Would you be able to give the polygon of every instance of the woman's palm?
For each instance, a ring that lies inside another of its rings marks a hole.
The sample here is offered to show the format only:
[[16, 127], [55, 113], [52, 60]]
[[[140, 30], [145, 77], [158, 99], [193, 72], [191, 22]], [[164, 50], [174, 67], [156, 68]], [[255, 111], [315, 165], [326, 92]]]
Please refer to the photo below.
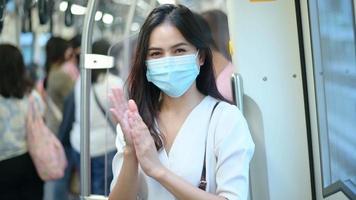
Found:
[[125, 139], [126, 144], [130, 146], [134, 145], [133, 144], [131, 138], [130, 128], [128, 120], [128, 108], [127, 101], [124, 96], [123, 91], [122, 89], [118, 88], [114, 88], [113, 90], [112, 88], [112, 93], [110, 96], [111, 108], [110, 110], [112, 114], [115, 121], [120, 124], [122, 132], [123, 132]]

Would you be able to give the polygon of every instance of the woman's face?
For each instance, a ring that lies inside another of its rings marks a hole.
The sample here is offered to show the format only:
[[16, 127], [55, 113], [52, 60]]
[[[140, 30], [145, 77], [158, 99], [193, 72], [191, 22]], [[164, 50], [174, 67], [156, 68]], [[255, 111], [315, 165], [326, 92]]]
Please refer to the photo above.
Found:
[[[147, 56], [147, 60], [160, 58], [168, 56], [178, 56], [190, 54], [196, 54], [198, 49], [187, 41], [176, 27], [167, 22], [165, 22], [155, 28], [152, 32], [150, 36]], [[203, 63], [203, 59], [199, 58], [199, 64], [202, 65]]]

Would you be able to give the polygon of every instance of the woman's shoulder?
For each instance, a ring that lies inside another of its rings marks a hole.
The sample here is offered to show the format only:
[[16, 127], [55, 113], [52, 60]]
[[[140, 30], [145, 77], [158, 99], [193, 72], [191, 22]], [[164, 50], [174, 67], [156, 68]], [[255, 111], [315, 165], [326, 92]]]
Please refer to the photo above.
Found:
[[0, 116], [5, 118], [2, 119], [10, 118], [9, 117], [11, 116], [26, 115], [27, 112], [29, 107], [29, 96], [32, 96], [34, 100], [35, 105], [41, 109], [42, 106], [43, 108], [43, 103], [41, 98], [39, 94], [34, 90], [29, 93], [28, 93], [22, 98], [16, 98], [12, 97], [8, 98], [5, 98], [0, 95]]
[[239, 108], [235, 105], [225, 101], [220, 100], [210, 96], [208, 96], [210, 102], [213, 102], [210, 104], [216, 105], [216, 107], [214, 111], [215, 112], [219, 113], [221, 116], [218, 118], [223, 117], [231, 118], [230, 117], [236, 118], [236, 117], [240, 118], [243, 117], [241, 112]]
[[212, 126], [216, 127], [215, 130], [215, 139], [217, 143], [221, 143], [219, 141], [225, 140], [223, 139], [225, 138], [230, 138], [239, 137], [242, 135], [250, 135], [248, 127], [247, 122], [243, 115], [237, 106], [224, 101], [220, 101], [213, 98], [212, 100], [215, 102], [219, 102], [215, 109], [211, 119]]

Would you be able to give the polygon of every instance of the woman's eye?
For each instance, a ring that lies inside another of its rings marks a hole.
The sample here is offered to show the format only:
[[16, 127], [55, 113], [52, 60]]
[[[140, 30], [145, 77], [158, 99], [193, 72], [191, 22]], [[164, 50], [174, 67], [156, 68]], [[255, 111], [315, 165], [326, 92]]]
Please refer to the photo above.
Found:
[[175, 53], [180, 54], [185, 53], [187, 51], [184, 49], [176, 49]]
[[153, 52], [148, 55], [151, 57], [157, 57], [161, 54], [158, 52]]

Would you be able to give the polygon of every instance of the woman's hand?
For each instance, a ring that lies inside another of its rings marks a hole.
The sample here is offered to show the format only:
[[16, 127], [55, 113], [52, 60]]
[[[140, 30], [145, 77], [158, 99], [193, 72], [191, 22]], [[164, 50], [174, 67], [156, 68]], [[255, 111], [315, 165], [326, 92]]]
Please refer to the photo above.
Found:
[[152, 137], [146, 125], [139, 114], [136, 103], [132, 100], [129, 100], [128, 105], [129, 112], [128, 113], [129, 124], [131, 129], [131, 133], [132, 139], [136, 153], [136, 155], [141, 167], [146, 174], [154, 178], [158, 177], [165, 169], [161, 163], [159, 159], [158, 154]]
[[113, 88], [111, 94], [109, 94], [109, 98], [111, 105], [111, 106], [110, 110], [116, 123], [119, 123], [121, 127], [122, 133], [123, 131], [125, 141], [127, 146], [128, 148], [129, 146], [130, 150], [134, 150], [131, 135], [131, 129], [128, 122], [128, 106], [127, 101], [124, 96], [123, 91], [121, 88]]

